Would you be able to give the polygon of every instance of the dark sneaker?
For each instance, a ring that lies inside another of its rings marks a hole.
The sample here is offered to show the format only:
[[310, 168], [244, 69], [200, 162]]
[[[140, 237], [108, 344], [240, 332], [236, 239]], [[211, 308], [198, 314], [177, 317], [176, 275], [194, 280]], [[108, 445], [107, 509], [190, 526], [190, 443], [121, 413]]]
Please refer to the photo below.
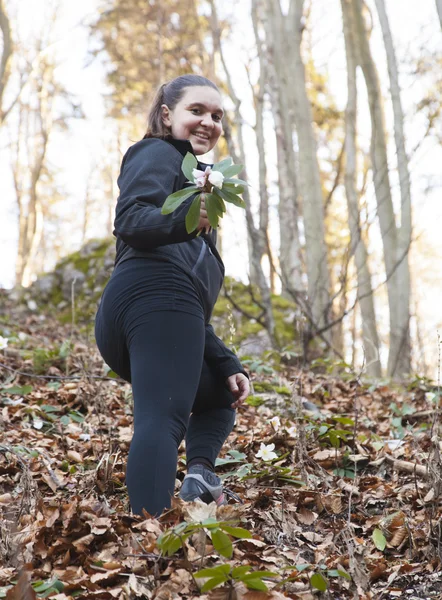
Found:
[[226, 499], [224, 494], [221, 480], [210, 469], [198, 464], [190, 468], [183, 481], [179, 495], [182, 500], [187, 501], [201, 501], [207, 504], [214, 502], [219, 506], [226, 504]]

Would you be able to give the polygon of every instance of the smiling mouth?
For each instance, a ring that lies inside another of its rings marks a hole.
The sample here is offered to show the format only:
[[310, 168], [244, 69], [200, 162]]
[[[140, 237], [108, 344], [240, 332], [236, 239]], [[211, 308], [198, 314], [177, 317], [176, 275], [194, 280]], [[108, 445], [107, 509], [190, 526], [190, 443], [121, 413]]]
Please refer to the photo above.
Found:
[[205, 141], [209, 141], [209, 137], [208, 135], [197, 132], [193, 132], [193, 135], [196, 137]]

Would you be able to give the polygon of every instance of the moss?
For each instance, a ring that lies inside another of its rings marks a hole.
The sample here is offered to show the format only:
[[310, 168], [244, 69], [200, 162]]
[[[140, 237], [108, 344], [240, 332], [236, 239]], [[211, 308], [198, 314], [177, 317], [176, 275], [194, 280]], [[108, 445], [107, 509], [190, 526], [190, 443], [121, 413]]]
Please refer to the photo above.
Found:
[[251, 406], [257, 407], [260, 406], [265, 403], [265, 401], [262, 397], [254, 395], [251, 395], [246, 399], [245, 403]]
[[257, 382], [253, 384], [254, 391], [257, 392], [272, 392], [274, 391], [274, 387], [271, 383], [263, 381], [259, 382]]
[[283, 386], [279, 387], [275, 387], [274, 390], [276, 392], [279, 394], [284, 395], [291, 396], [292, 394], [292, 393], [287, 387]]

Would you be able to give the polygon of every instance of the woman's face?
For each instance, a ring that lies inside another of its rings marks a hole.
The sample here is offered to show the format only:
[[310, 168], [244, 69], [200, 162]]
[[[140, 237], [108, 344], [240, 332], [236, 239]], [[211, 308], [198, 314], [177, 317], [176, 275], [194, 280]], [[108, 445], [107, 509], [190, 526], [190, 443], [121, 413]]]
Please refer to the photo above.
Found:
[[221, 105], [221, 95], [214, 89], [207, 86], [190, 86], [185, 89], [183, 96], [172, 111], [164, 104], [162, 105], [163, 115], [163, 123], [170, 128], [172, 136], [177, 139], [184, 139], [189, 140], [196, 155], [201, 155], [211, 150], [216, 144], [222, 132], [222, 121], [223, 111]]

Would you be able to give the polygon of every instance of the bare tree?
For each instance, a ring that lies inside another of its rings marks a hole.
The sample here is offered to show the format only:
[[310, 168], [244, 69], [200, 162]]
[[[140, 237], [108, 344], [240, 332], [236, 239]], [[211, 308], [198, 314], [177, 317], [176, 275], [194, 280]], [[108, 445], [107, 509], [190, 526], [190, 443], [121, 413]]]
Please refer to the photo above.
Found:
[[[267, 0], [268, 19], [272, 26], [272, 39], [282, 41], [274, 46], [275, 52], [279, 54], [274, 66], [281, 69], [276, 73], [283, 83], [282, 90], [289, 95], [285, 103], [292, 111], [299, 150], [299, 186], [302, 199], [306, 253], [306, 262], [308, 285], [308, 297], [310, 316], [310, 322], [313, 326], [312, 336], [316, 330], [323, 328], [330, 321], [331, 305], [329, 292], [330, 284], [324, 226], [324, 210], [319, 167], [317, 157], [311, 106], [307, 95], [305, 69], [301, 54], [303, 0], [291, 0], [288, 16], [283, 16], [279, 0]], [[325, 337], [330, 339], [330, 330], [324, 331]]]
[[404, 119], [401, 98], [397, 63], [393, 40], [386, 10], [384, 0], [375, 0], [383, 36], [386, 53], [394, 120], [394, 134], [397, 158], [401, 201], [401, 213], [400, 226], [398, 230], [398, 244], [397, 251], [399, 295], [397, 308], [398, 314], [398, 325], [400, 334], [402, 338], [398, 354], [392, 357], [390, 364], [390, 370], [392, 374], [398, 374], [409, 373], [411, 369], [411, 353], [409, 325], [410, 321], [410, 273], [408, 256], [411, 243], [412, 225], [411, 191], [408, 159], [405, 146]]
[[354, 255], [358, 282], [358, 296], [361, 312], [363, 339], [367, 373], [372, 376], [381, 377], [381, 365], [379, 355], [379, 341], [377, 329], [371, 278], [368, 262], [368, 255], [361, 228], [359, 203], [356, 183], [357, 177], [357, 152], [356, 139], [357, 93], [356, 73], [357, 65], [357, 55], [355, 24], [351, 0], [341, 0], [347, 67], [347, 81], [348, 95], [345, 119], [346, 132], [345, 143], [346, 166], [345, 171], [345, 184], [350, 234], [351, 238], [351, 254]]
[[9, 79], [10, 73], [10, 66], [13, 50], [13, 45], [10, 26], [9, 19], [4, 6], [4, 1], [0, 0], [0, 29], [2, 33], [3, 41], [0, 63], [0, 124], [4, 121], [10, 109], [4, 109], [3, 104], [5, 89]]
[[279, 265], [281, 274], [282, 294], [289, 297], [302, 296], [305, 303], [306, 291], [302, 280], [303, 270], [302, 251], [298, 221], [299, 217], [295, 151], [293, 145], [293, 123], [290, 107], [290, 94], [287, 88], [287, 78], [278, 76], [284, 69], [283, 48], [284, 40], [279, 36], [274, 37], [275, 25], [271, 20], [273, 13], [265, 14], [265, 8], [263, 0], [253, 0], [254, 9], [264, 26], [266, 34], [265, 39], [265, 60], [267, 61], [268, 87], [275, 126], [277, 154], [278, 180], [280, 243]]
[[367, 87], [372, 130], [371, 135], [371, 160], [378, 215], [383, 245], [386, 272], [389, 309], [390, 335], [388, 366], [388, 375], [393, 376], [399, 376], [409, 372], [409, 320], [403, 319], [406, 312], [400, 304], [408, 299], [401, 289], [400, 265], [406, 258], [409, 248], [402, 248], [399, 239], [400, 235], [396, 222], [392, 199], [387, 154], [386, 132], [382, 96], [378, 73], [371, 52], [369, 41], [369, 33], [366, 25], [363, 0], [353, 0], [356, 28], [358, 38], [359, 60]]
[[[257, 277], [257, 282], [261, 295], [262, 303], [265, 308], [265, 325], [273, 346], [277, 346], [275, 335], [275, 327], [271, 302], [271, 293], [261, 264], [261, 260], [266, 248], [266, 236], [262, 229], [255, 226], [251, 209], [249, 189], [246, 187], [243, 195], [246, 206], [246, 214], [247, 230], [249, 238], [249, 257], [251, 268]], [[230, 73], [224, 58], [221, 41], [221, 32], [214, 0], [210, 0], [212, 20], [212, 27], [214, 46], [219, 55], [226, 77], [229, 94], [234, 104], [234, 122], [238, 151], [233, 141], [232, 132], [228, 122], [225, 125], [225, 137], [232, 157], [235, 163], [246, 164], [242, 127], [242, 119], [240, 110], [241, 102], [236, 94], [231, 81]], [[246, 166], [241, 176], [247, 180]]]

